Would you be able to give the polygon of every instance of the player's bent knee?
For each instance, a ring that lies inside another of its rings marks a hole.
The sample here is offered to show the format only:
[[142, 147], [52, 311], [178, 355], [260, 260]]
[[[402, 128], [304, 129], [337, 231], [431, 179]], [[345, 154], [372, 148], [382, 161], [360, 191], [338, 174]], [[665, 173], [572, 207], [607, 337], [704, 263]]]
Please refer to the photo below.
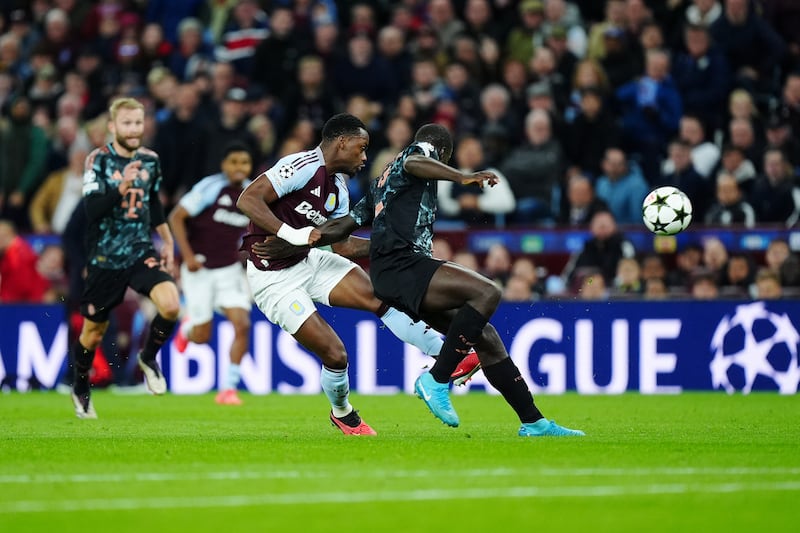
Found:
[[323, 363], [326, 367], [333, 369], [343, 369], [347, 368], [348, 362], [347, 353], [343, 350], [330, 350], [322, 357]]

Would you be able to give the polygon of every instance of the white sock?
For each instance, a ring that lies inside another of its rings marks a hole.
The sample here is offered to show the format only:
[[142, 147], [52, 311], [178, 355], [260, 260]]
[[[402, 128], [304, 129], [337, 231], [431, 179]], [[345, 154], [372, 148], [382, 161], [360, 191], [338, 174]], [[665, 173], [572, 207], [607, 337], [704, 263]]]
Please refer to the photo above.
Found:
[[240, 365], [238, 364], [231, 363], [228, 368], [226, 387], [226, 389], [237, 389], [240, 379], [241, 374]]
[[425, 322], [421, 321], [414, 322], [408, 315], [394, 308], [390, 308], [380, 319], [400, 340], [413, 345], [420, 349], [424, 354], [435, 357], [439, 355], [442, 346], [444, 341], [438, 332], [428, 326]]
[[350, 413], [353, 409], [349, 401], [349, 381], [347, 369], [338, 370], [328, 368], [323, 365], [321, 372], [321, 385], [331, 404], [333, 415], [338, 418], [340, 418]]

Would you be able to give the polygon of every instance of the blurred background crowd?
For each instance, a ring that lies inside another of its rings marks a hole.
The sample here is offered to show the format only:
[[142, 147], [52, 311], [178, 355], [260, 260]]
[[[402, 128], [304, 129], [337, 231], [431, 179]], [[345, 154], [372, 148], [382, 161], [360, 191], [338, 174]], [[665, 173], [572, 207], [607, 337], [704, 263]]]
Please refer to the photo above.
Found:
[[[108, 141], [106, 108], [113, 97], [127, 95], [140, 99], [148, 109], [144, 144], [160, 154], [163, 173], [162, 200], [168, 211], [192, 184], [217, 171], [223, 147], [233, 138], [249, 143], [259, 173], [286, 154], [316, 146], [323, 121], [338, 111], [352, 112], [367, 123], [371, 137], [368, 167], [349, 181], [353, 201], [426, 121], [447, 125], [456, 142], [452, 165], [465, 169], [493, 168], [503, 179], [501, 185], [485, 191], [441, 184], [439, 218], [459, 228], [587, 229], [590, 236], [579, 253], [547, 266], [498, 244], [485, 254], [457, 248], [440, 238], [434, 254], [472, 266], [502, 284], [507, 300], [524, 301], [567, 295], [580, 298], [777, 297], [795, 294], [800, 281], [797, 258], [787, 241], [777, 240], [756, 254], [727, 249], [718, 238], [694, 242], [669, 255], [634, 249], [623, 232], [641, 229], [641, 200], [657, 185], [675, 185], [687, 193], [695, 206], [693, 227], [797, 227], [800, 207], [800, 2], [787, 0], [99, 0], [0, 0], [0, 302], [76, 300], [81, 281], [84, 227], [79, 208], [83, 162], [88, 152]], [[56, 236], [47, 246], [31, 247], [34, 235]]]

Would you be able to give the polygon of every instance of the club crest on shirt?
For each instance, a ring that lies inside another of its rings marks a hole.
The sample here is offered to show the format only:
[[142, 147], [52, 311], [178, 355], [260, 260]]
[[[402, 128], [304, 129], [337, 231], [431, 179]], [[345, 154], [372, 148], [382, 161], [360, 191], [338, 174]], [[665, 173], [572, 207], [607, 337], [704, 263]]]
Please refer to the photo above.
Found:
[[329, 212], [333, 211], [335, 209], [336, 205], [336, 196], [334, 193], [330, 193], [327, 198], [325, 204], [325, 209]]

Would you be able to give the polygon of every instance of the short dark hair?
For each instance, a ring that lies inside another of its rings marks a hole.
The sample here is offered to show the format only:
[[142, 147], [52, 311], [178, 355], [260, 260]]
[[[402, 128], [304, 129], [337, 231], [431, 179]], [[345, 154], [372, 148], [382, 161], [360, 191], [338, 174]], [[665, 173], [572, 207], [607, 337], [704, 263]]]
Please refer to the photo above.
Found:
[[362, 130], [366, 131], [366, 127], [362, 121], [355, 116], [347, 113], [340, 113], [330, 118], [324, 125], [322, 131], [322, 139], [326, 142], [330, 142], [341, 136], [355, 136], [360, 134]]
[[451, 134], [442, 124], [430, 123], [424, 125], [417, 130], [414, 140], [417, 142], [428, 142], [432, 144], [443, 160], [447, 159], [452, 152], [453, 148], [453, 142]]
[[225, 145], [222, 152], [222, 158], [223, 160], [228, 157], [231, 153], [238, 152], [245, 152], [249, 154], [252, 160], [251, 147], [244, 142], [239, 140], [233, 140]]

